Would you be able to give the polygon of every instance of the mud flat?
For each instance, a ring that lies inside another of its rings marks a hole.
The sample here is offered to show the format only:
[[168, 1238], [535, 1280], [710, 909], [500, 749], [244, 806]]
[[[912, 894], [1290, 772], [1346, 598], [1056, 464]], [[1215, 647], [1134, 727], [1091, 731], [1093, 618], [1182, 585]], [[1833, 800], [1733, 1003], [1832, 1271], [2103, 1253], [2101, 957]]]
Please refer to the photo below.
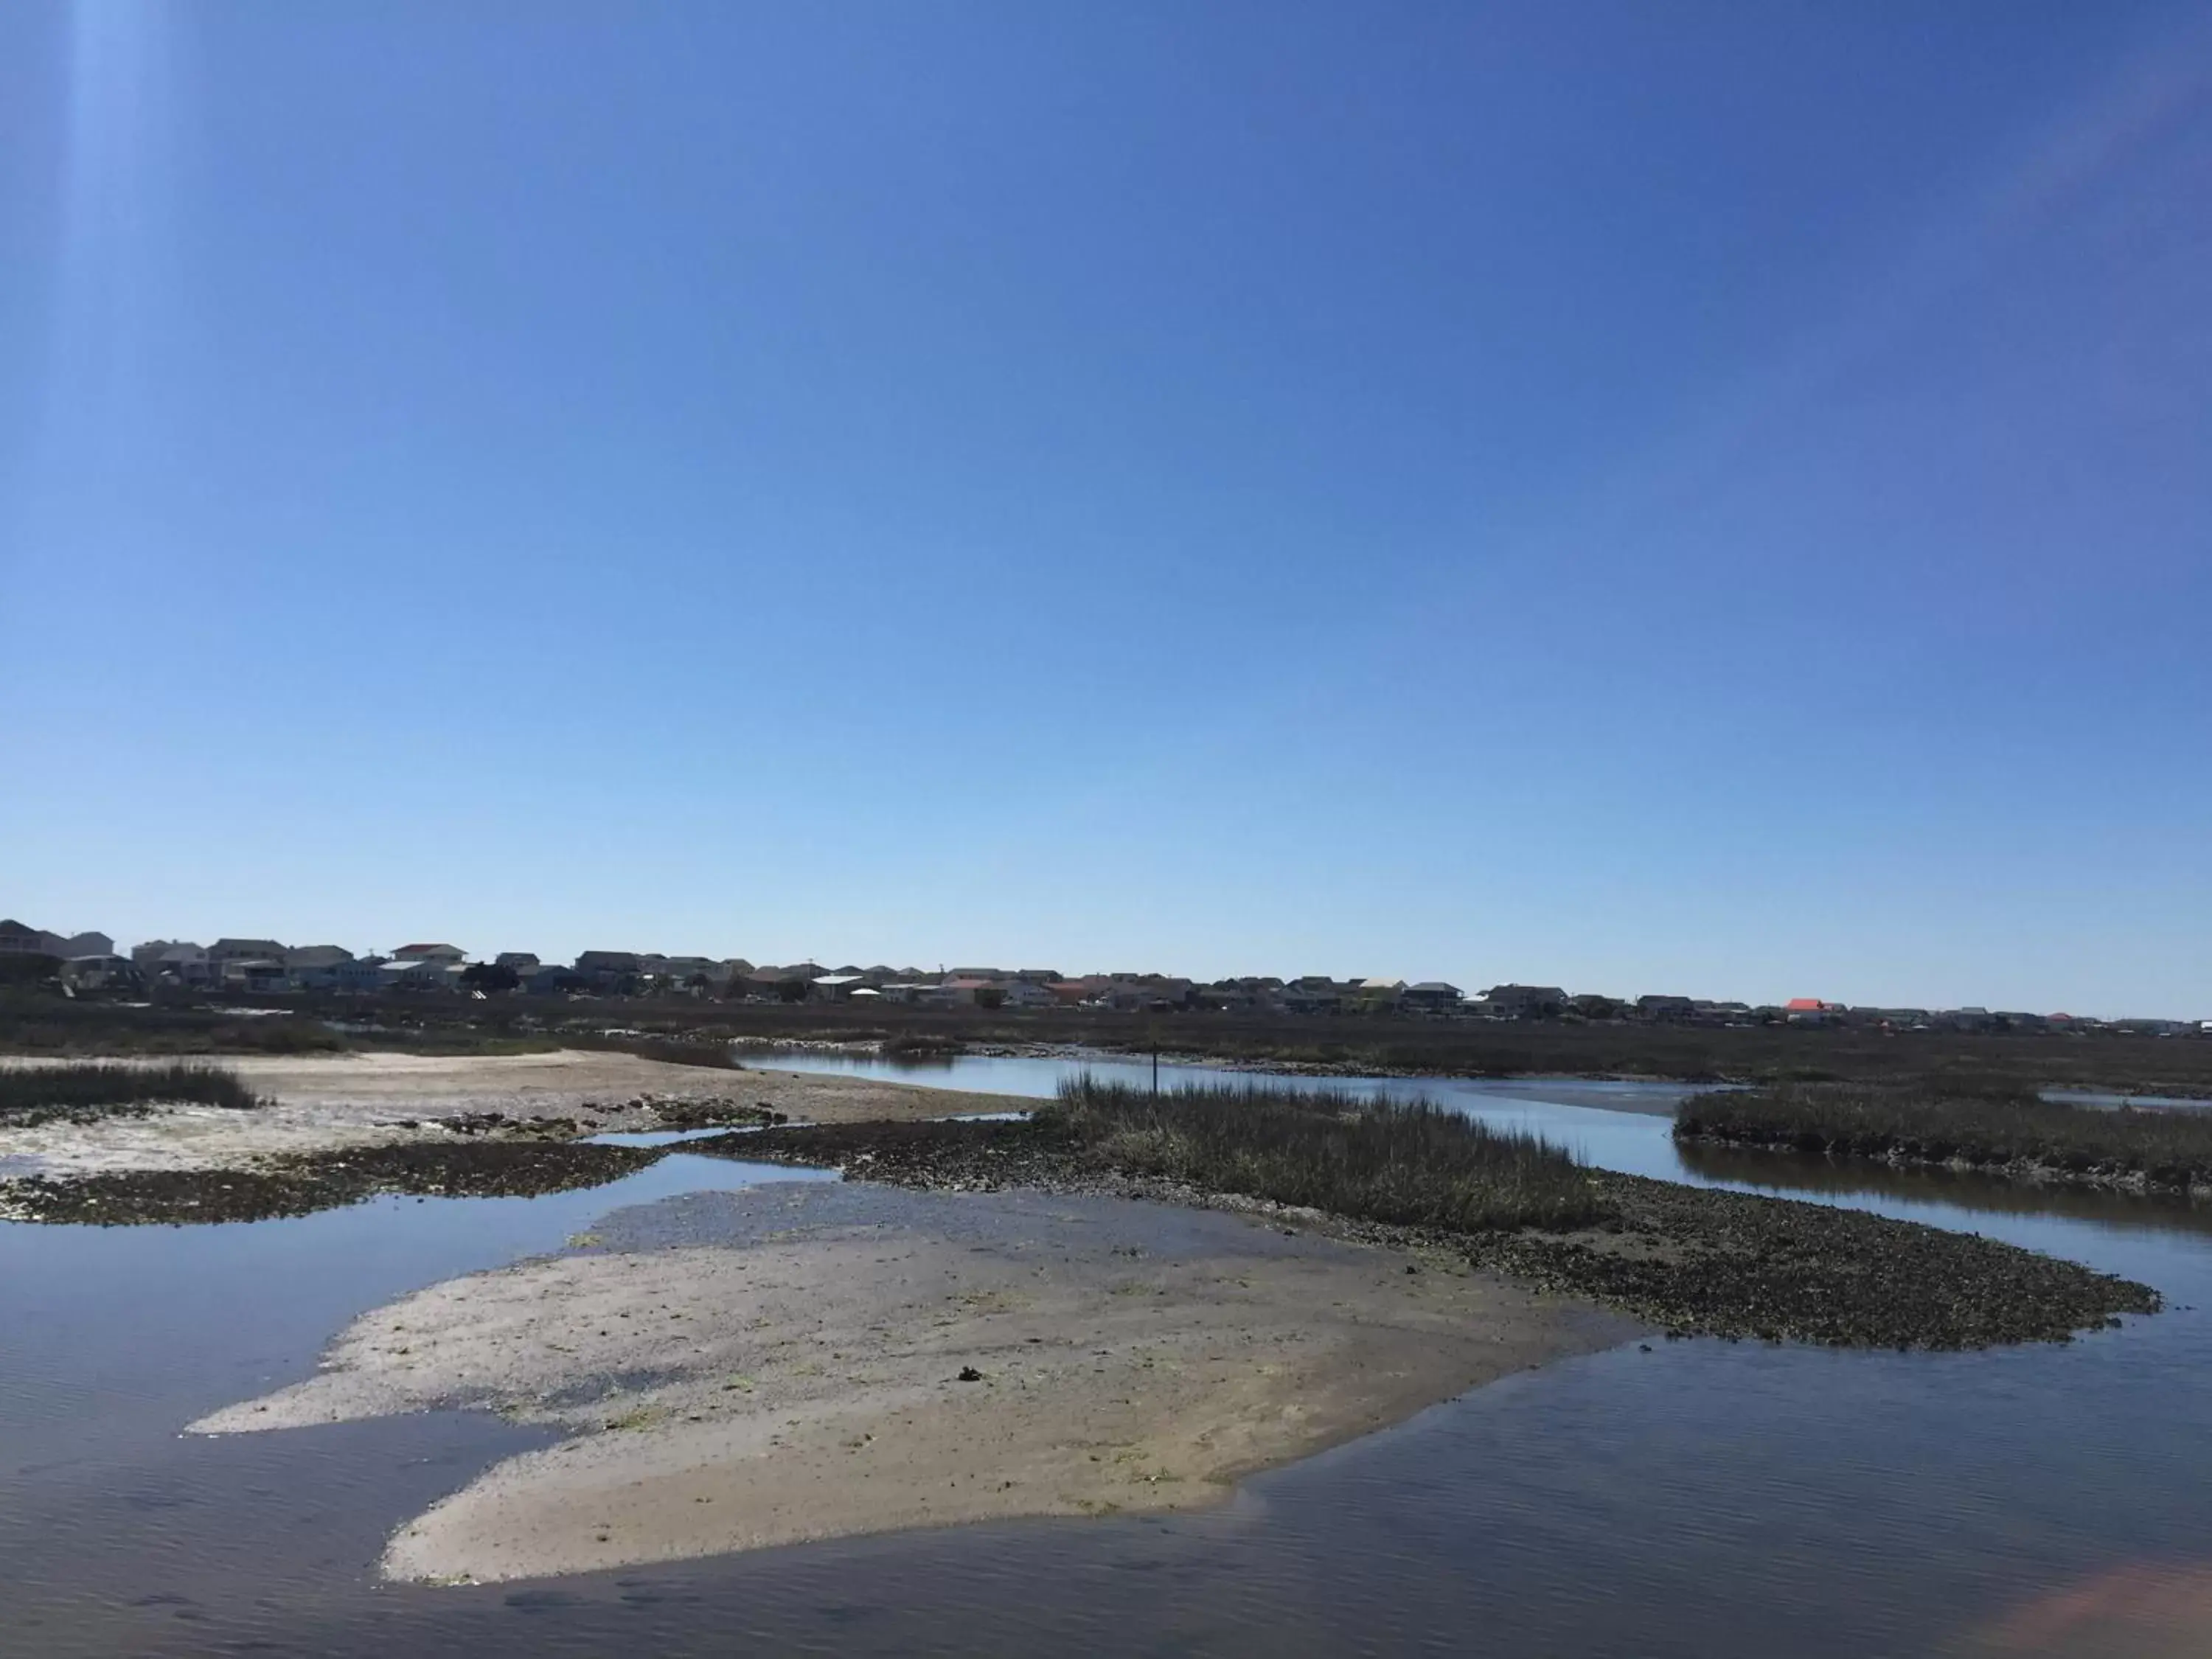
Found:
[[396, 1579], [494, 1581], [661, 1561], [837, 1535], [1003, 1517], [1182, 1509], [1218, 1502], [1241, 1476], [1378, 1428], [1504, 1374], [1632, 1337], [1632, 1322], [1476, 1273], [1449, 1256], [1290, 1233], [1253, 1218], [1105, 1198], [1010, 1193], [949, 1197], [869, 1186], [783, 1185], [697, 1195], [620, 1213], [572, 1252], [436, 1285], [362, 1317], [339, 1337], [314, 1378], [195, 1424], [204, 1433], [265, 1431], [459, 1405], [568, 1429], [574, 1437], [505, 1462], [395, 1534], [381, 1565]]
[[241, 1056], [218, 1061], [270, 1103], [252, 1111], [185, 1105], [89, 1123], [54, 1121], [27, 1127], [0, 1127], [0, 1176], [64, 1177], [139, 1171], [253, 1170], [269, 1158], [311, 1158], [341, 1150], [411, 1144], [452, 1144], [455, 1137], [558, 1139], [597, 1133], [757, 1122], [771, 1115], [806, 1121], [904, 1121], [1006, 1109], [1005, 1099], [858, 1078], [673, 1064], [614, 1052], [567, 1050], [514, 1055], [446, 1056], [373, 1053], [302, 1058]]

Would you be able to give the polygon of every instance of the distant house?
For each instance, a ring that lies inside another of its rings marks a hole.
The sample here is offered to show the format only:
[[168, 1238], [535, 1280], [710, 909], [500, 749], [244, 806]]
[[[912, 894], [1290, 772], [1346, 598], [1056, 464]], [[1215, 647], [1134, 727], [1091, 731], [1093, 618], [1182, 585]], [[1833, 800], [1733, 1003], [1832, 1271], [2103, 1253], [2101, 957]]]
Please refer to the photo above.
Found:
[[1307, 975], [1291, 981], [1281, 988], [1279, 1000], [1285, 1012], [1295, 1014], [1334, 1014], [1342, 1007], [1344, 992], [1338, 983], [1324, 975]]
[[1686, 996], [1659, 994], [1642, 995], [1637, 999], [1636, 1010], [1639, 1018], [1653, 1021], [1681, 1022], [1693, 1019], [1699, 1011], [1694, 999]]
[[525, 989], [533, 994], [562, 994], [590, 988], [590, 981], [573, 968], [560, 964], [542, 964], [521, 977]]
[[1190, 1006], [1194, 999], [1195, 988], [1188, 979], [1149, 974], [1146, 975], [1115, 975], [1099, 1000], [1110, 1007], [1125, 1012], [1165, 1012]]
[[215, 976], [208, 950], [191, 942], [154, 941], [134, 948], [132, 959], [149, 982], [164, 982], [196, 987], [209, 984]]
[[448, 969], [458, 969], [460, 965], [430, 957], [397, 957], [381, 963], [377, 969], [380, 988], [396, 990], [432, 990], [446, 988], [449, 982]]
[[1406, 982], [1401, 980], [1380, 977], [1367, 977], [1358, 981], [1352, 994], [1353, 1005], [1363, 1012], [1391, 1012], [1397, 1009], [1407, 988]]
[[92, 957], [106, 957], [115, 955], [114, 941], [110, 936], [96, 932], [87, 932], [68, 937], [33, 928], [13, 919], [0, 921], [0, 954], [46, 955], [65, 960]]
[[1019, 1009], [1031, 1009], [1052, 1007], [1057, 1005], [1057, 1001], [1047, 984], [1025, 978], [1018, 978], [1005, 981], [1003, 1000], [1004, 1006]]
[[391, 955], [395, 962], [417, 961], [446, 963], [461, 963], [466, 960], [466, 953], [459, 948], [445, 943], [416, 943], [398, 947]]
[[719, 990], [727, 985], [732, 975], [728, 963], [699, 956], [667, 957], [650, 956], [641, 958], [641, 974], [645, 977], [674, 989], [699, 993]]
[[1006, 987], [1001, 980], [972, 974], [949, 975], [939, 985], [940, 996], [935, 1000], [952, 1004], [991, 1008], [1001, 1006], [1006, 1000]]
[[1443, 981], [1422, 981], [1406, 987], [1401, 999], [1402, 1006], [1410, 1012], [1436, 1014], [1452, 1013], [1460, 1011], [1464, 1000], [1464, 994], [1459, 988]]
[[539, 957], [532, 952], [501, 952], [495, 957], [495, 966], [513, 969], [520, 979], [526, 980], [539, 970], [542, 965]]
[[351, 952], [336, 945], [316, 945], [294, 948], [284, 954], [283, 965], [292, 988], [301, 990], [324, 990], [338, 988], [338, 970], [355, 960]]
[[[208, 978], [234, 991], [246, 991], [250, 988], [268, 988], [268, 967], [273, 963], [280, 975], [283, 971], [283, 945], [270, 938], [221, 938], [208, 948]], [[248, 984], [246, 966], [249, 962], [254, 963], [254, 979], [262, 984]]]
[[1784, 1005], [1783, 1012], [1787, 1022], [1793, 1024], [1821, 1025], [1835, 1023], [1846, 1011], [1844, 1005], [1826, 1002], [1818, 998], [1792, 998]]
[[865, 988], [865, 977], [860, 972], [828, 974], [817, 975], [809, 981], [809, 995], [811, 1000], [820, 1001], [842, 1001], [848, 1000], [856, 991]]
[[614, 951], [586, 950], [575, 958], [574, 971], [593, 989], [603, 992], [619, 992], [628, 988], [640, 976], [641, 959], [638, 953]]
[[217, 964], [219, 984], [226, 990], [260, 994], [283, 992], [292, 988], [289, 972], [280, 954], [268, 957], [227, 957]]
[[1555, 1018], [1567, 1007], [1569, 999], [1562, 988], [1509, 983], [1492, 987], [1481, 998], [1475, 1011], [1497, 1018], [1521, 1019]]
[[348, 994], [366, 994], [374, 993], [381, 988], [381, 969], [386, 964], [386, 958], [373, 957], [367, 958], [358, 958], [334, 965], [329, 969], [331, 989]]

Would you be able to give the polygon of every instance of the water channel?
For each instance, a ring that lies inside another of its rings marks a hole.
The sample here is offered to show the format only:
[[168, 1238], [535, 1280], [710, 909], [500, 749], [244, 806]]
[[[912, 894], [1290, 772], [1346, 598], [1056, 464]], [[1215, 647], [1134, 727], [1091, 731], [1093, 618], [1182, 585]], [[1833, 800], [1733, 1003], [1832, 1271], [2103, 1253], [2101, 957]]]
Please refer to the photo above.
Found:
[[[2166, 1293], [2171, 1311], [2069, 1344], [1959, 1355], [1855, 1353], [1704, 1340], [1631, 1346], [1493, 1384], [1382, 1434], [1249, 1482], [1228, 1505], [1198, 1516], [1014, 1523], [822, 1544], [536, 1584], [439, 1589], [378, 1585], [368, 1570], [391, 1528], [541, 1434], [461, 1413], [215, 1441], [179, 1437], [185, 1421], [309, 1371], [322, 1345], [351, 1315], [424, 1283], [551, 1249], [609, 1212], [708, 1188], [763, 1183], [766, 1203], [795, 1172], [679, 1153], [600, 1189], [522, 1200], [386, 1200], [296, 1219], [187, 1228], [0, 1227], [0, 1644], [7, 1655], [295, 1653], [1031, 1654], [1040, 1652], [1771, 1656], [2208, 1653], [2212, 1631], [2212, 1214], [2184, 1204], [1865, 1171], [1792, 1158], [1680, 1153], [1662, 1114], [1678, 1091], [1636, 1085], [1395, 1079], [1485, 1117], [1539, 1129], [1601, 1165], [1674, 1179], [1758, 1188], [1985, 1233], [2147, 1280]], [[1032, 1097], [1048, 1093], [1065, 1062], [973, 1058], [900, 1078]]]

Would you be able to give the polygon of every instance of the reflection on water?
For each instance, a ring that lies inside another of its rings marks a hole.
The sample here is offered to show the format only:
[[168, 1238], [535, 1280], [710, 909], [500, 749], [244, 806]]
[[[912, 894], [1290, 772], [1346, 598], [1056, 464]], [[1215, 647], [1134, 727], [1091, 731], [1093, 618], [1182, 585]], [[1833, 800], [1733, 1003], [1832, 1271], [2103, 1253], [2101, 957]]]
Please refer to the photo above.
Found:
[[[1156, 1073], [1152, 1060], [1105, 1053], [1076, 1052], [1056, 1055], [883, 1056], [845, 1051], [748, 1046], [735, 1052], [748, 1067], [872, 1078], [926, 1086], [1049, 1099], [1063, 1080], [1083, 1075], [1149, 1088]], [[1235, 1070], [1218, 1066], [1163, 1061], [1156, 1071], [1163, 1089], [1189, 1084], [1246, 1083], [1298, 1090], [1382, 1091], [1396, 1095], [1433, 1094], [1443, 1089], [1490, 1091], [1623, 1109], [1672, 1109], [1674, 1103], [1689, 1094], [1720, 1085], [1562, 1077], [1500, 1079], [1319, 1074]]]
[[532, 1437], [483, 1417], [436, 1416], [228, 1441], [179, 1440], [176, 1427], [199, 1412], [306, 1373], [319, 1346], [352, 1312], [435, 1278], [552, 1247], [608, 1210], [762, 1173], [681, 1153], [610, 1188], [527, 1200], [388, 1200], [291, 1221], [195, 1229], [0, 1229], [0, 1648], [43, 1654], [277, 1652], [536, 1654], [792, 1652], [857, 1655], [1082, 1652], [1696, 1656], [2148, 1655], [2212, 1652], [2201, 1553], [2212, 1464], [2211, 1248], [2201, 1210], [2183, 1204], [1673, 1146], [1664, 1115], [1601, 1109], [1604, 1086], [1431, 1081], [1425, 1089], [1486, 1118], [1539, 1129], [1610, 1168], [1802, 1195], [1997, 1235], [2157, 1284], [2176, 1310], [2072, 1344], [1958, 1355], [1861, 1354], [1711, 1341], [1633, 1345], [1485, 1389], [1389, 1431], [1252, 1481], [1227, 1508], [1192, 1516], [1015, 1524], [833, 1543], [541, 1584], [450, 1590], [374, 1587], [366, 1573], [386, 1529]]
[[1690, 1145], [1675, 1147], [1685, 1178], [1801, 1198], [1891, 1200], [1916, 1206], [1938, 1206], [1983, 1215], [2002, 1214], [2052, 1216], [2118, 1227], [2167, 1229], [2212, 1235], [2212, 1200], [2172, 1194], [2145, 1195], [2058, 1184], [2016, 1182], [1966, 1170], [1899, 1168], [1817, 1155]]

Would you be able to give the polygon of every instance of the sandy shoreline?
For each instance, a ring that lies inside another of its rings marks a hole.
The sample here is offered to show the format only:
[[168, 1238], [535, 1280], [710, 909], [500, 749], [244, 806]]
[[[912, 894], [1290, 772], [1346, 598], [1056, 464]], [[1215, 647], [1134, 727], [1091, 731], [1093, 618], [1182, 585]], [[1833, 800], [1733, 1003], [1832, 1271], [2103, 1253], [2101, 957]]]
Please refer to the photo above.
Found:
[[624, 1212], [581, 1250], [439, 1285], [363, 1316], [337, 1340], [316, 1377], [195, 1424], [204, 1433], [262, 1431], [464, 1404], [564, 1428], [574, 1437], [500, 1465], [396, 1533], [381, 1565], [393, 1578], [490, 1582], [672, 1559], [836, 1535], [1003, 1517], [1188, 1508], [1219, 1500], [1240, 1477], [1383, 1426], [1506, 1373], [1623, 1340], [1639, 1328], [1620, 1318], [1536, 1296], [1455, 1261], [1283, 1231], [1248, 1218], [1100, 1198], [1050, 1198], [1024, 1191], [949, 1197], [866, 1187], [778, 1184]]
[[[347, 1147], [451, 1140], [450, 1121], [496, 1115], [512, 1121], [504, 1133], [526, 1133], [535, 1125], [564, 1134], [663, 1127], [653, 1103], [726, 1100], [739, 1108], [767, 1107], [794, 1121], [829, 1123], [916, 1119], [1006, 1110], [1006, 1097], [826, 1074], [684, 1066], [606, 1051], [561, 1050], [516, 1055], [481, 1056], [365, 1053], [309, 1057], [227, 1056], [212, 1059], [273, 1103], [252, 1112], [189, 1105], [82, 1125], [56, 1121], [27, 1128], [0, 1127], [0, 1173], [60, 1176], [133, 1170], [244, 1168], [267, 1156], [312, 1154]], [[0, 1057], [0, 1066], [24, 1064], [19, 1057]]]

